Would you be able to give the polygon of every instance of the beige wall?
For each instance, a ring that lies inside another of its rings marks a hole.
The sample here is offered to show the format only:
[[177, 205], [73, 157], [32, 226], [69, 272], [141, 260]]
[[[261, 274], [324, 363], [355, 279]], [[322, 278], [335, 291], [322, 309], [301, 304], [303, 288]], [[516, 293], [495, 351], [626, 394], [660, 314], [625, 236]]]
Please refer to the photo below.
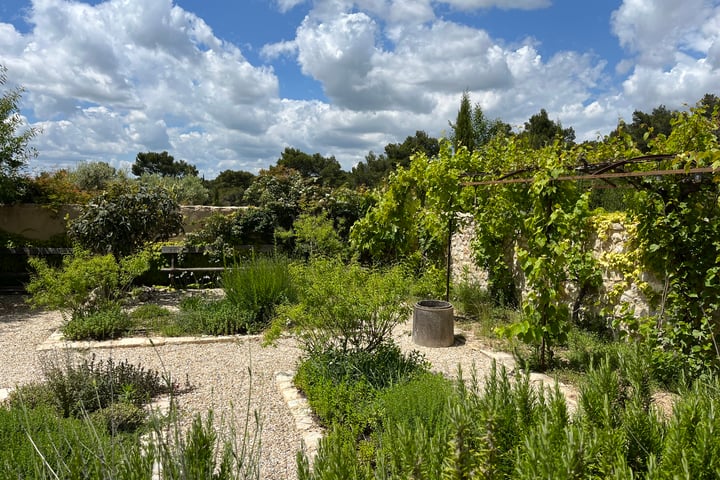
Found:
[[[77, 217], [79, 210], [79, 206], [73, 205], [68, 205], [55, 209], [41, 205], [24, 204], [20, 205], [0, 205], [0, 230], [9, 233], [23, 236], [32, 240], [48, 240], [55, 236], [65, 234], [67, 219]], [[183, 214], [185, 232], [197, 231], [203, 224], [203, 220], [215, 213], [230, 214], [243, 207], [182, 206], [181, 210]]]

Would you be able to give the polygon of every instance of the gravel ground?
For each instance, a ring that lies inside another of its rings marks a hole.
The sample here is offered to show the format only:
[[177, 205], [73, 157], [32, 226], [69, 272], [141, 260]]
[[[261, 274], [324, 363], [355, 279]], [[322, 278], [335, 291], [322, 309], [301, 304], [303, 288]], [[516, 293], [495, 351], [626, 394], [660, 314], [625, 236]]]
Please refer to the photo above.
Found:
[[[247, 402], [261, 414], [262, 428], [261, 478], [266, 479], [296, 479], [295, 456], [301, 444], [301, 438], [291, 411], [275, 381], [276, 373], [293, 371], [300, 351], [292, 339], [283, 339], [274, 347], [262, 347], [260, 338], [238, 338], [233, 341], [222, 343], [165, 345], [150, 347], [86, 349], [73, 353], [80, 356], [97, 355], [98, 359], [110, 357], [118, 361], [125, 360], [149, 368], [169, 372], [181, 386], [187, 382], [193, 388], [178, 396], [179, 407], [185, 413], [203, 412], [213, 409], [217, 425], [222, 419], [235, 419], [241, 433]], [[45, 355], [66, 355], [65, 351], [39, 351], [35, 350], [63, 323], [59, 312], [40, 312], [27, 309], [21, 296], [4, 296], [0, 301], [0, 389], [41, 379], [40, 363]], [[451, 376], [457, 373], [459, 364], [467, 375], [474, 366], [480, 379], [489, 370], [493, 359], [511, 366], [512, 362], [508, 355], [488, 351], [478, 340], [465, 333], [456, 325], [456, 341], [454, 346], [446, 348], [431, 348], [415, 345], [412, 341], [412, 323], [410, 320], [394, 329], [395, 338], [405, 351], [415, 349], [425, 354], [435, 370]]]

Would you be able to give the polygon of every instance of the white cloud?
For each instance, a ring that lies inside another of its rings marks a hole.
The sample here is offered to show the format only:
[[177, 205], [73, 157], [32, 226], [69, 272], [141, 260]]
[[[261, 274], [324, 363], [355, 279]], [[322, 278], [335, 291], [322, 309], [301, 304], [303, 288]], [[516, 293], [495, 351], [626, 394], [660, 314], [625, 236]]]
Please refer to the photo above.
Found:
[[543, 56], [541, 40], [529, 38], [509, 44], [480, 28], [438, 18], [435, 11], [439, 5], [465, 11], [493, 8], [535, 9], [549, 6], [547, 0], [276, 0], [277, 9], [307, 8], [307, 14], [292, 38], [263, 46], [260, 52], [266, 63], [281, 57], [297, 61], [300, 70], [320, 83], [329, 101], [282, 99], [279, 79], [271, 66], [252, 64], [235, 45], [220, 40], [205, 21], [166, 0], [110, 0], [93, 5], [65, 0], [35, 0], [27, 16], [32, 31], [24, 35], [8, 24], [0, 24], [0, 48], [11, 82], [27, 86], [23, 106], [45, 131], [38, 139], [39, 161], [48, 166], [69, 166], [81, 160], [102, 160], [127, 166], [139, 151], [165, 150], [196, 165], [208, 179], [225, 169], [259, 170], [275, 162], [286, 145], [335, 157], [348, 169], [372, 150], [380, 152], [387, 143], [397, 142], [421, 129], [434, 137], [445, 133], [456, 116], [461, 93], [467, 89], [489, 118], [500, 118], [518, 128], [543, 107], [551, 117], [576, 130], [579, 140], [610, 132], [619, 117], [627, 118], [634, 108], [649, 110], [661, 103], [675, 109], [720, 86], [720, 8], [717, 0], [689, 0], [680, 7], [670, 0], [625, 0], [612, 16], [613, 31], [630, 56], [608, 73], [605, 60], [589, 52], [562, 51]]
[[[708, 36], [702, 33], [703, 26], [710, 17], [717, 16], [717, 7], [713, 7], [707, 0], [685, 0], [681, 2], [674, 0], [626, 0], [612, 15], [612, 27], [622, 46], [637, 54], [642, 64], [660, 67], [673, 63], [678, 49], [689, 49], [699, 52], [707, 49], [703, 47], [703, 39]], [[719, 33], [715, 29], [714, 36]]]
[[492, 8], [509, 9], [518, 9], [529, 10], [543, 8], [547, 7], [551, 5], [551, 0], [443, 0], [442, 3], [446, 3], [456, 8], [464, 10], [472, 10]]
[[682, 3], [670, 0], [625, 0], [619, 9], [612, 13], [613, 30], [623, 46], [636, 56], [634, 67], [623, 83], [623, 92], [626, 100], [634, 109], [649, 110], [661, 104], [673, 109], [682, 108], [684, 104], [694, 103], [706, 93], [716, 93], [720, 79], [720, 3], [716, 0], [688, 0]]

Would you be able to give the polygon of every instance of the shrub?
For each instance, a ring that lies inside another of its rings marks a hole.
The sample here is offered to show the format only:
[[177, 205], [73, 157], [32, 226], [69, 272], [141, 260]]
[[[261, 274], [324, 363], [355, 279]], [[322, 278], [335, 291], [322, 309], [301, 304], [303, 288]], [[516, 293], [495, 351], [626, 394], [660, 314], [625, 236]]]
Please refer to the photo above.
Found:
[[85, 315], [100, 310], [111, 301], [119, 298], [128, 291], [131, 281], [149, 268], [149, 254], [145, 252], [118, 260], [111, 255], [93, 255], [86, 251], [76, 248], [71, 256], [64, 257], [61, 268], [51, 268], [44, 259], [31, 258], [29, 262], [36, 272], [27, 286], [27, 291], [31, 294], [30, 303], [36, 306], [69, 311], [72, 317]]
[[345, 250], [345, 246], [340, 236], [335, 229], [333, 221], [329, 219], [326, 213], [318, 215], [302, 214], [293, 222], [293, 228], [295, 244], [295, 252], [299, 255], [304, 258], [320, 257], [324, 256], [331, 257], [342, 256]]
[[116, 303], [109, 303], [97, 310], [85, 313], [85, 312], [75, 315], [60, 328], [65, 338], [69, 340], [95, 340], [99, 341], [117, 338], [122, 336], [130, 330], [133, 325], [133, 321], [127, 313]]
[[[25, 408], [19, 406], [9, 409], [0, 407], [0, 474], [4, 478], [64, 479], [77, 478], [91, 478], [90, 472], [105, 472], [99, 478], [150, 478], [152, 471], [152, 457], [143, 455], [136, 437], [110, 435], [102, 425], [96, 425], [85, 419], [59, 417], [46, 407], [36, 408]], [[122, 470], [133, 459], [134, 476], [130, 476], [128, 471]]]
[[178, 205], [167, 191], [160, 189], [151, 189], [145, 185], [126, 184], [112, 184], [109, 189], [84, 206], [78, 217], [69, 222], [68, 234], [83, 247], [94, 252], [103, 254], [110, 253], [118, 258], [138, 252], [149, 242], [165, 240], [182, 232], [182, 215]]
[[337, 349], [329, 349], [323, 352], [314, 352], [300, 363], [295, 379], [296, 385], [306, 393], [310, 405], [325, 424], [341, 423], [347, 428], [361, 431], [372, 423], [371, 405], [376, 393], [397, 383], [402, 383], [428, 370], [428, 365], [419, 353], [404, 354], [397, 345], [387, 342], [371, 352], [361, 350], [348, 352]]
[[288, 319], [294, 323], [304, 349], [308, 352], [322, 352], [338, 349], [343, 352], [364, 351], [371, 352], [390, 340], [393, 328], [408, 317], [410, 310], [407, 300], [408, 292], [406, 279], [399, 268], [382, 271], [367, 269], [355, 263], [347, 265], [337, 260], [317, 259], [304, 266], [295, 266], [293, 270], [299, 299], [298, 304], [281, 310], [278, 315], [280, 321]]
[[139, 365], [133, 365], [127, 361], [117, 362], [110, 358], [104, 361], [96, 361], [94, 354], [90, 360], [86, 359], [81, 362], [75, 362], [69, 357], [61, 364], [56, 361], [48, 361], [42, 366], [45, 383], [54, 396], [54, 403], [63, 416], [79, 416], [105, 408], [119, 400], [123, 400], [138, 406], [147, 402], [155, 396], [173, 391], [174, 387], [169, 378], [163, 378], [157, 371], [147, 370]]
[[176, 322], [177, 315], [166, 308], [156, 304], [148, 303], [139, 306], [132, 310], [129, 315], [132, 321], [132, 326], [133, 330], [143, 330], [147, 333], [151, 332], [164, 334], [171, 333]]
[[134, 432], [144, 425], [146, 420], [146, 413], [144, 409], [128, 401], [118, 401], [92, 413], [90, 419], [95, 423], [103, 426], [111, 435], [116, 435], [120, 432]]
[[239, 307], [226, 299], [214, 300], [197, 296], [185, 298], [181, 303], [180, 311], [176, 318], [174, 323], [163, 328], [163, 332], [169, 335], [203, 334], [216, 335], [228, 335], [252, 333], [256, 332], [257, 325], [252, 321], [253, 317], [251, 313]]
[[274, 314], [276, 306], [287, 301], [293, 301], [296, 297], [292, 278], [289, 269], [289, 262], [286, 258], [277, 256], [269, 257], [257, 256], [245, 262], [235, 264], [233, 268], [225, 271], [222, 278], [222, 285], [228, 302], [247, 314], [242, 315], [248, 320], [247, 330], [258, 331], [267, 326]]
[[70, 173], [70, 179], [77, 187], [87, 192], [95, 192], [103, 190], [113, 181], [122, 181], [126, 180], [126, 176], [124, 172], [119, 172], [113, 167], [106, 162], [100, 161], [96, 162], [82, 162], [77, 165], [74, 171]]
[[447, 421], [448, 411], [454, 390], [453, 382], [437, 373], [421, 373], [405, 381], [396, 383], [380, 393], [375, 404], [379, 418], [385, 428], [405, 428], [411, 430], [423, 427], [430, 432], [434, 431]]
[[200, 246], [204, 247], [205, 254], [209, 256], [212, 261], [220, 263], [227, 259], [234, 258], [240, 255], [240, 247], [248, 245], [268, 245], [273, 243], [277, 220], [273, 212], [265, 209], [250, 207], [236, 212], [230, 215], [214, 214], [207, 219], [203, 228], [195, 232], [191, 232], [186, 235], [186, 243], [190, 246]]

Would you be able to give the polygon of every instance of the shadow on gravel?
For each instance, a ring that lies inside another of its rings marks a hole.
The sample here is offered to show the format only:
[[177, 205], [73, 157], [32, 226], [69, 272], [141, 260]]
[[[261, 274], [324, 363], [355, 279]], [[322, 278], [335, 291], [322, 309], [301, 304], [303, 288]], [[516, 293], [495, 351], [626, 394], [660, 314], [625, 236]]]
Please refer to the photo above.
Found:
[[34, 309], [26, 303], [27, 295], [19, 294], [6, 294], [4, 295], [0, 295], [0, 323], [9, 323], [26, 320], [38, 314], [41, 310]]

